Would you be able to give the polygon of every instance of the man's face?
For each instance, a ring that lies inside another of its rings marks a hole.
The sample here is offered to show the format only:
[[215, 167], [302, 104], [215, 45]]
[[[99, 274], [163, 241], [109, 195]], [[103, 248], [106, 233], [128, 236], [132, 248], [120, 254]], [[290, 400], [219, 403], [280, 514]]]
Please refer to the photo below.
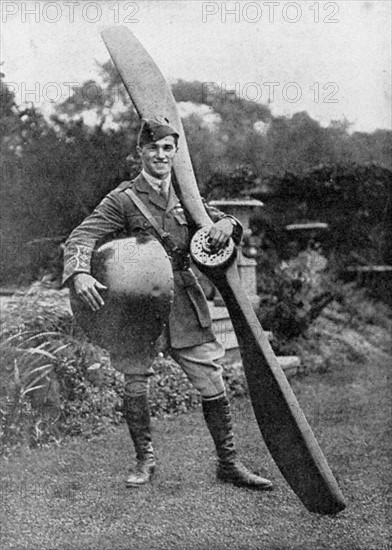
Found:
[[145, 171], [152, 176], [159, 179], [165, 179], [170, 174], [177, 149], [174, 136], [170, 135], [155, 142], [148, 143], [142, 147], [137, 147], [137, 150], [142, 160], [142, 164]]

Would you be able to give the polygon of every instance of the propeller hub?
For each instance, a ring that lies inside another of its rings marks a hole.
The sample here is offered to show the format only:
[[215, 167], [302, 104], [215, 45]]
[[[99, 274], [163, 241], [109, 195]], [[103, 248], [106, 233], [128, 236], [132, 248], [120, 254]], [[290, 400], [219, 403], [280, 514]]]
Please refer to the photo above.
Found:
[[191, 241], [190, 250], [192, 258], [199, 268], [215, 268], [219, 267], [221, 268], [229, 264], [235, 257], [236, 249], [233, 241], [231, 238], [226, 246], [218, 250], [213, 250], [210, 243], [209, 230], [208, 228], [201, 228], [196, 232]]

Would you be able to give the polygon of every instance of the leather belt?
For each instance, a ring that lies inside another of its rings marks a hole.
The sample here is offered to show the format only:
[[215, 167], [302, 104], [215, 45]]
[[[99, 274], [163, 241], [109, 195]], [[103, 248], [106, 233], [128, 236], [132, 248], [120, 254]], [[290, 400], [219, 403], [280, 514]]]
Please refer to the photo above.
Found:
[[174, 253], [175, 254], [172, 254], [170, 260], [171, 258], [172, 267], [173, 271], [184, 271], [189, 269], [190, 267], [190, 256], [188, 255], [182, 255]]

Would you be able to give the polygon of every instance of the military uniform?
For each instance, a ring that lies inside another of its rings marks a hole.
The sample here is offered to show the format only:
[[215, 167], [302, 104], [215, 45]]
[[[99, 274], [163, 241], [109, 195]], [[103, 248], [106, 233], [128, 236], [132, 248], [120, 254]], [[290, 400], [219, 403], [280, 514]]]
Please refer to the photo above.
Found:
[[[96, 246], [109, 236], [128, 236], [147, 231], [160, 240], [159, 236], [129, 198], [125, 191], [129, 186], [142, 201], [162, 229], [170, 234], [179, 251], [173, 259], [174, 287], [174, 299], [169, 320], [170, 341], [171, 347], [178, 349], [197, 345], [215, 340], [208, 305], [204, 294], [189, 264], [189, 248], [192, 226], [172, 186], [170, 190], [168, 202], [149, 184], [141, 173], [133, 182], [124, 182], [104, 198], [91, 215], [82, 222], [71, 234], [65, 244], [64, 257], [65, 264], [63, 282], [66, 283], [74, 274], [82, 272], [89, 273], [92, 252]], [[213, 222], [228, 216], [215, 209], [206, 205], [206, 209]], [[238, 243], [243, 232], [239, 222], [235, 222], [235, 232], [233, 236]]]
[[[67, 285], [77, 273], [89, 273], [93, 249], [106, 240], [146, 232], [153, 234], [165, 246], [149, 222], [136, 207], [125, 191], [129, 187], [144, 204], [161, 229], [169, 233], [176, 246], [176, 254], [171, 254], [174, 279], [174, 297], [168, 324], [168, 336], [171, 355], [179, 364], [201, 394], [204, 415], [215, 444], [219, 460], [217, 473], [219, 478], [235, 484], [267, 489], [273, 487], [270, 482], [251, 473], [237, 460], [234, 445], [229, 404], [225, 392], [220, 360], [225, 353], [212, 332], [212, 323], [207, 302], [203, 291], [190, 267], [189, 247], [191, 237], [196, 228], [183, 208], [169, 176], [163, 179], [155, 178], [144, 170], [133, 182], [124, 182], [106, 196], [93, 212], [72, 232], [65, 244], [64, 257], [65, 263], [63, 281]], [[148, 378], [151, 373], [151, 364], [142, 365], [129, 358], [118, 357], [112, 353], [112, 365], [125, 374], [124, 414], [136, 451], [137, 467], [127, 480], [127, 487], [141, 486], [151, 480], [155, 466], [150, 430], [150, 417], [148, 399]], [[139, 151], [147, 143], [162, 143], [167, 136], [178, 136], [178, 132], [170, 126], [167, 119], [144, 121], [139, 136]], [[243, 229], [237, 220], [205, 204], [206, 210], [214, 223], [229, 217], [232, 221], [233, 228], [232, 237], [238, 243], [241, 239]], [[168, 196], [163, 192], [164, 182], [169, 186]], [[159, 154], [164, 157], [163, 147]], [[153, 158], [155, 153], [147, 152]], [[146, 164], [151, 160], [147, 157]]]

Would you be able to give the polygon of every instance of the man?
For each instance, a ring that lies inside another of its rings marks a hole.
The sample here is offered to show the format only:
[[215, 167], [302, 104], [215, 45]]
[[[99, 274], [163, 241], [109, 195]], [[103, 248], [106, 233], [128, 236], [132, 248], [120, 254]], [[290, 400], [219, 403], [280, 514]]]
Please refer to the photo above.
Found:
[[[125, 191], [129, 187], [144, 204], [163, 230], [169, 233], [176, 247], [176, 253], [171, 255], [174, 280], [174, 297], [168, 325], [168, 337], [170, 354], [182, 368], [193, 385], [201, 394], [204, 417], [216, 447], [218, 457], [217, 478], [234, 484], [265, 490], [273, 489], [271, 482], [252, 473], [237, 459], [233, 435], [229, 401], [226, 396], [220, 361], [225, 353], [212, 332], [212, 324], [205, 296], [189, 266], [189, 246], [192, 233], [196, 228], [192, 227], [192, 221], [182, 207], [171, 178], [172, 165], [177, 149], [178, 133], [163, 116], [148, 120], [144, 120], [138, 138], [137, 150], [142, 160], [142, 172], [133, 182], [124, 182], [105, 197], [92, 214], [73, 231], [65, 244], [65, 260], [64, 281], [74, 285], [76, 294], [96, 312], [105, 304], [99, 291], [107, 288], [90, 275], [90, 261], [93, 250], [100, 240], [120, 232], [128, 236], [145, 230], [160, 238], [151, 225], [132, 202]], [[128, 487], [138, 487], [151, 481], [155, 468], [155, 463], [150, 431], [150, 415], [148, 397], [148, 385], [151, 364], [140, 364], [129, 358], [125, 359], [111, 355], [113, 367], [124, 373], [125, 389], [123, 411], [136, 452], [136, 468], [125, 482]], [[231, 236], [237, 243], [241, 240], [242, 228], [238, 221], [206, 205], [206, 210], [214, 223], [209, 230], [211, 246], [216, 249], [223, 247]]]

